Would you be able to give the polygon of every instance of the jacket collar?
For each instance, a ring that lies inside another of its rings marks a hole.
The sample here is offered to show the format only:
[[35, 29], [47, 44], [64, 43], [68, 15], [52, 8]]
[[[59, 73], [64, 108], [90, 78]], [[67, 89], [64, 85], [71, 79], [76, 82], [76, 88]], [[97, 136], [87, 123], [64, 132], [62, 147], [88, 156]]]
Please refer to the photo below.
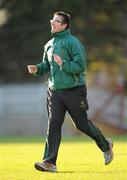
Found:
[[52, 34], [53, 37], [60, 37], [70, 34], [70, 29], [66, 29], [62, 31], [57, 33]]

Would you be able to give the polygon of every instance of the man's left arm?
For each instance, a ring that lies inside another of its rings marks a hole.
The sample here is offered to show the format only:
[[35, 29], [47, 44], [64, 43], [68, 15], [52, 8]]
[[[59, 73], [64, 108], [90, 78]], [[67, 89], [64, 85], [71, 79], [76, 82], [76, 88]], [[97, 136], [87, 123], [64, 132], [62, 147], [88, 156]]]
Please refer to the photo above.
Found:
[[58, 55], [56, 58], [56, 60], [54, 56], [54, 59], [61, 67], [66, 73], [76, 74], [84, 72], [86, 68], [86, 53], [82, 44], [78, 41], [77, 41], [70, 46], [72, 46], [71, 49], [71, 54], [72, 60], [70, 61], [66, 61], [66, 58], [65, 60], [60, 58]]

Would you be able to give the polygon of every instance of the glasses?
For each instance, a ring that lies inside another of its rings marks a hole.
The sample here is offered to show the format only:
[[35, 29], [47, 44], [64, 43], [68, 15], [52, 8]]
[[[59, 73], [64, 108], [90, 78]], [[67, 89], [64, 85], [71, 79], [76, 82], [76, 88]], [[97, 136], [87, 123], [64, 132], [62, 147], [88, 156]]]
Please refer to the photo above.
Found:
[[63, 21], [61, 20], [56, 19], [52, 19], [50, 20], [51, 24], [53, 22], [63, 23]]

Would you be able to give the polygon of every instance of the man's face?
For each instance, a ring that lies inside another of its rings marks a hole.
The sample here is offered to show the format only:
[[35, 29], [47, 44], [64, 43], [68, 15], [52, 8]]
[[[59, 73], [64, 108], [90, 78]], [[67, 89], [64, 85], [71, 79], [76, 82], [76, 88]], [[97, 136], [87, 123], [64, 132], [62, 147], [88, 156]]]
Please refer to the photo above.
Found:
[[68, 25], [63, 23], [63, 18], [62, 17], [58, 15], [54, 15], [53, 19], [51, 21], [50, 19], [51, 27], [51, 31], [53, 34], [59, 32], [63, 31], [66, 27]]

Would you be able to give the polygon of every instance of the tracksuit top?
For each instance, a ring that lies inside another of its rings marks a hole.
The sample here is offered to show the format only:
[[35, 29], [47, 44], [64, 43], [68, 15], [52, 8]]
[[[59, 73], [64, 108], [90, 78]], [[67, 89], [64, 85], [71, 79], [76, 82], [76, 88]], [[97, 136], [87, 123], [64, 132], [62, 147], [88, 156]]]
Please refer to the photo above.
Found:
[[[52, 90], [58, 91], [84, 85], [85, 84], [86, 68], [86, 53], [84, 48], [80, 41], [75, 37], [76, 36], [71, 35], [70, 29], [64, 29], [66, 30], [56, 33], [53, 34], [53, 38], [47, 42], [47, 43], [44, 47], [44, 52], [43, 56], [42, 61], [41, 63], [36, 65], [37, 67], [37, 71], [36, 75], [43, 75], [48, 72], [50, 72], [49, 75], [48, 84], [49, 88], [54, 89]], [[62, 66], [59, 66], [54, 60], [52, 55], [56, 54], [61, 57], [61, 58], [63, 62]]]

